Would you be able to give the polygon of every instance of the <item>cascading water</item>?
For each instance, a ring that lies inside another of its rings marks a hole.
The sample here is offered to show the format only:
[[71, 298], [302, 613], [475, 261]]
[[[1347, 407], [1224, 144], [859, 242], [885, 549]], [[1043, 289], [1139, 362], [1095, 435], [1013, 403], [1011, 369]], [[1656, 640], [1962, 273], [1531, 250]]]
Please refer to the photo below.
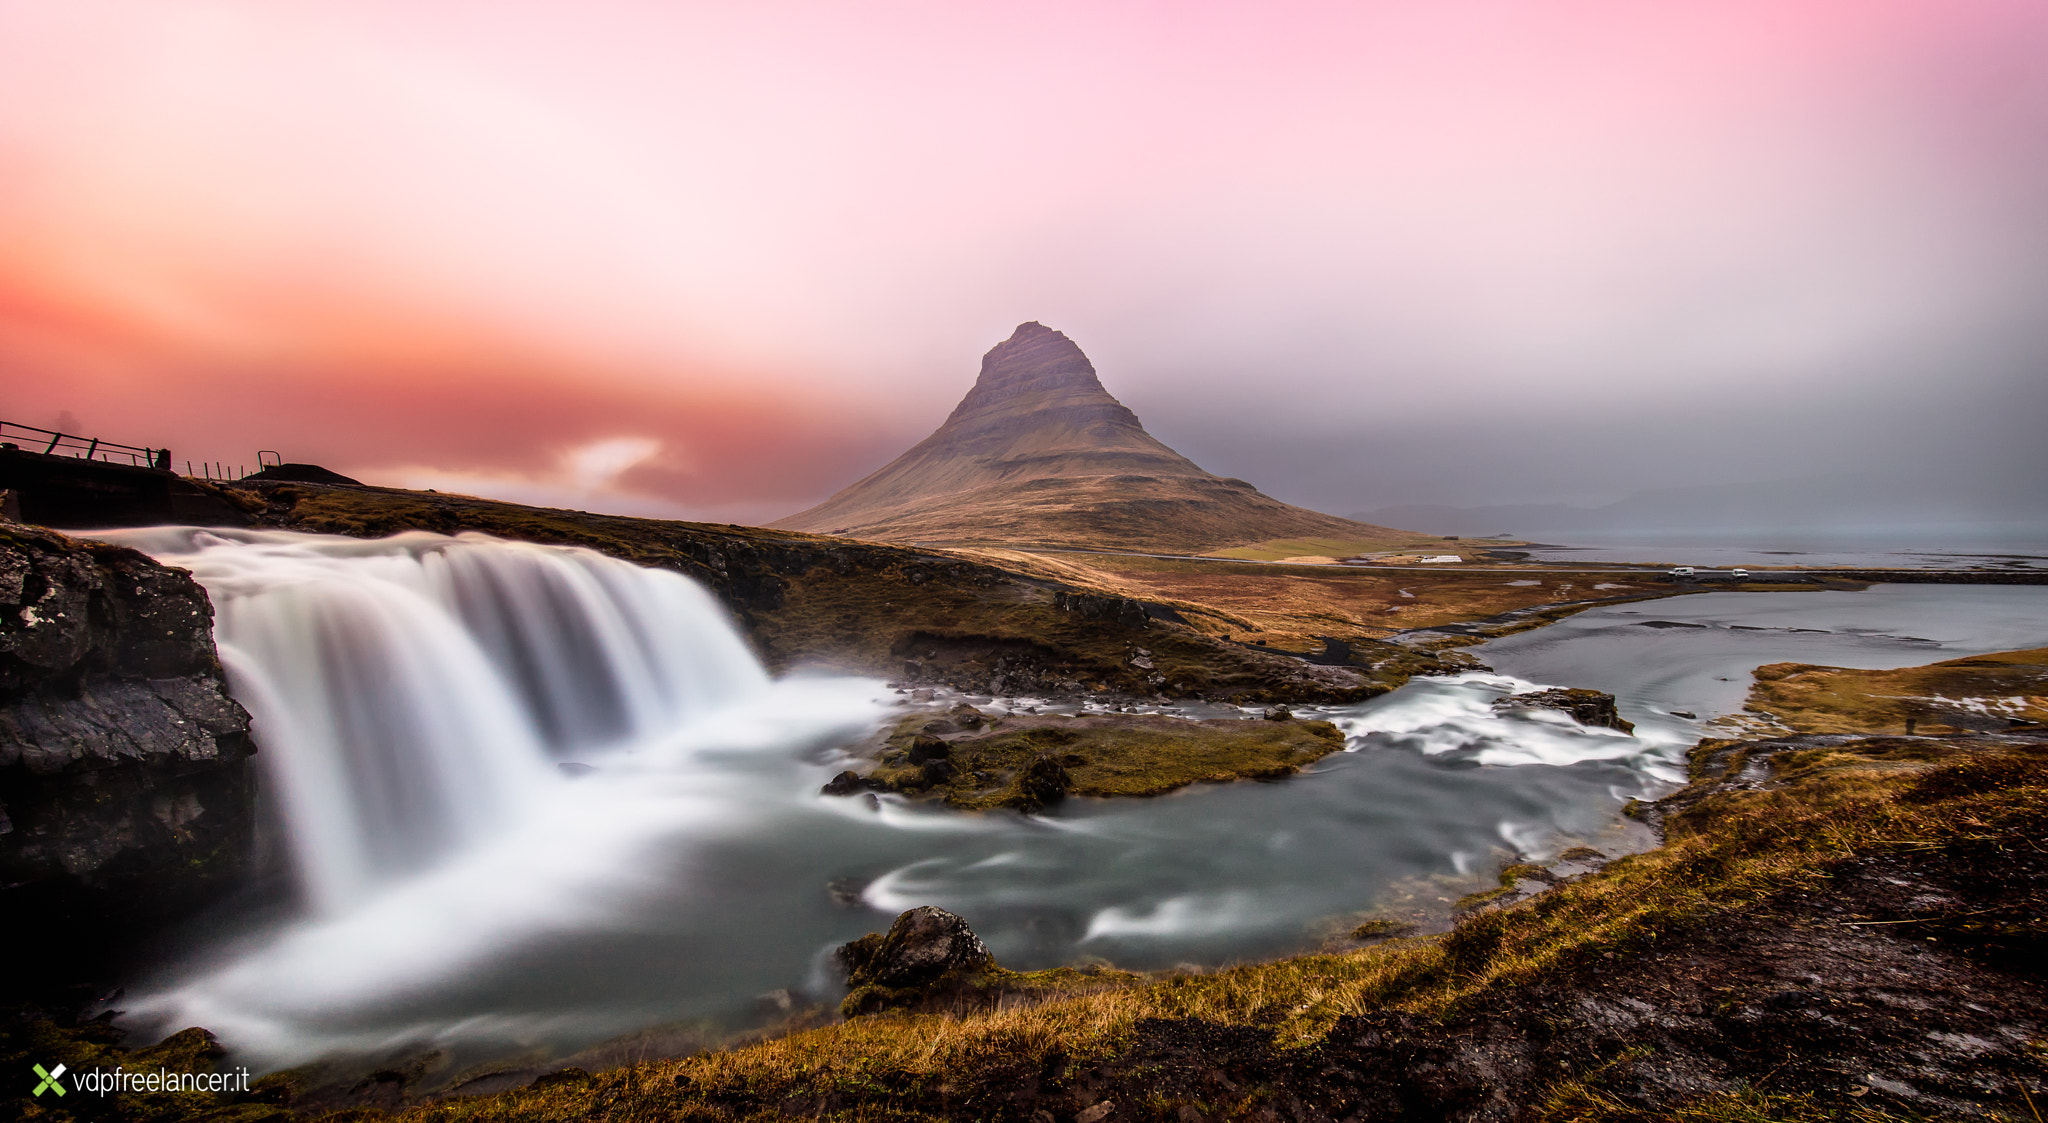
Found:
[[417, 531], [371, 542], [286, 532], [167, 528], [121, 535], [124, 540], [194, 573], [216, 603], [216, 640], [234, 693], [253, 712], [266, 788], [279, 798], [295, 864], [313, 903], [330, 914], [357, 904], [392, 880], [418, 873], [529, 817], [561, 776], [554, 760], [618, 749], [681, 728], [721, 706], [757, 700], [768, 688], [767, 677], [706, 592], [680, 575], [630, 565], [590, 551]]
[[144, 1025], [208, 1025], [261, 1065], [409, 1041], [609, 1032], [649, 1017], [597, 999], [597, 1012], [484, 1015], [467, 986], [499, 961], [572, 933], [591, 939], [646, 923], [646, 904], [687, 876], [674, 865], [682, 849], [715, 843], [815, 789], [797, 759], [870, 728], [882, 713], [869, 680], [798, 677], [772, 682], [713, 598], [689, 579], [579, 549], [416, 532], [374, 541], [288, 532], [167, 527], [102, 534], [192, 571], [215, 603], [215, 635], [232, 692], [252, 713], [262, 775], [310, 910], [301, 918], [219, 942], [149, 994], [123, 1003]]

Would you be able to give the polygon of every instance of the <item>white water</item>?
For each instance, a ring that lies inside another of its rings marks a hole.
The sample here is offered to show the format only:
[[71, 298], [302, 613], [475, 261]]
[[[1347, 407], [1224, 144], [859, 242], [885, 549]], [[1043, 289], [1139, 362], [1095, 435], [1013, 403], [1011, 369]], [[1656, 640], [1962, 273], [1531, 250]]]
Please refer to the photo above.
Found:
[[349, 1011], [453, 978], [508, 946], [556, 933], [615, 925], [630, 898], [658, 887], [642, 865], [663, 840], [733, 828], [764, 795], [741, 759], [854, 735], [877, 720], [876, 683], [853, 679], [771, 682], [717, 603], [690, 579], [577, 549], [416, 532], [370, 541], [289, 532], [158, 528], [103, 534], [193, 572], [215, 604], [215, 636], [232, 692], [252, 713], [263, 789], [275, 800], [307, 916], [242, 946], [226, 949], [173, 987], [129, 1005], [143, 1016], [206, 1025], [261, 1055], [287, 1057], [336, 1048], [378, 1048], [436, 1027], [348, 1028]]
[[194, 574], [214, 600], [216, 639], [233, 693], [253, 714], [266, 785], [281, 799], [294, 861], [314, 904], [329, 914], [356, 907], [380, 890], [533, 818], [538, 803], [564, 782], [556, 762], [621, 748], [680, 729], [722, 706], [759, 701], [770, 684], [709, 594], [680, 575], [621, 563], [592, 551], [414, 532], [372, 542], [287, 532], [166, 528], [122, 535], [122, 539]]
[[1691, 741], [1642, 729], [1635, 736], [1618, 730], [1583, 726], [1566, 713], [1549, 709], [1495, 710], [1492, 704], [1511, 695], [1543, 689], [1541, 685], [1506, 675], [1470, 672], [1417, 680], [1374, 707], [1334, 719], [1347, 735], [1349, 752], [1376, 745], [1410, 747], [1428, 756], [1487, 765], [1568, 765], [1591, 761], [1622, 761], [1658, 780], [1675, 781], [1683, 778], [1682, 757]]

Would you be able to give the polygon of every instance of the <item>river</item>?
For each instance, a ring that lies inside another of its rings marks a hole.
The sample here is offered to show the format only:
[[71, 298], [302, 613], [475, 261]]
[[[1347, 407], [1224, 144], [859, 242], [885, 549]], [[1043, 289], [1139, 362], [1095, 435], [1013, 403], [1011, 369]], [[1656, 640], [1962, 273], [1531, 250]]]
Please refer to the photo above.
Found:
[[[1669, 790], [1703, 721], [1740, 707], [1752, 666], [1784, 660], [1884, 668], [2048, 643], [2048, 587], [1877, 586], [1863, 592], [1709, 593], [1603, 608], [1474, 649], [1496, 672], [1423, 680], [1363, 705], [1301, 710], [1343, 727], [1348, 747], [1288, 781], [1199, 787], [1151, 800], [1071, 799], [1046, 815], [962, 814], [888, 796], [880, 806], [816, 794], [848, 745], [911, 702], [881, 681], [817, 676], [769, 680], [711, 598], [686, 580], [578, 550], [415, 533], [377, 542], [278, 532], [162, 528], [109, 534], [193, 571], [212, 593], [230, 685], [255, 716], [270, 817], [292, 889], [215, 912], [119, 1004], [139, 1030], [205, 1025], [255, 1068], [432, 1046], [464, 1056], [555, 1055], [658, 1025], [745, 1023], [775, 991], [831, 1003], [828, 951], [917, 904], [962, 913], [1008, 967], [1097, 962], [1146, 969], [1274, 956], [1310, 948], [1370, 915], [1440, 923], [1458, 895], [1491, 885], [1501, 863], [1587, 844], [1611, 855], [1649, 841], [1619, 810], [1626, 800]], [[1545, 684], [1613, 691], [1638, 734], [1582, 728], [1556, 714], [1498, 716], [1492, 700]], [[993, 712], [1047, 699], [967, 699]]]

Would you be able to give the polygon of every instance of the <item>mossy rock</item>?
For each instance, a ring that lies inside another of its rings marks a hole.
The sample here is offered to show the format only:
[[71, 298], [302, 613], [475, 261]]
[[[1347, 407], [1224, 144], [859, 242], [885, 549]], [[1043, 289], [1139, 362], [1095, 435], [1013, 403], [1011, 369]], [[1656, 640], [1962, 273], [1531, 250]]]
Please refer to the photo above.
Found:
[[886, 934], [873, 932], [839, 947], [834, 957], [846, 972], [850, 991], [840, 1008], [847, 1018], [898, 1008], [927, 1008], [940, 1001], [959, 1002], [998, 987], [1008, 973], [999, 967], [993, 955], [960, 916], [933, 906], [922, 906], [900, 914]]
[[[1344, 734], [1328, 721], [1194, 720], [1158, 715], [1115, 714], [1086, 716], [1016, 715], [990, 720], [985, 731], [940, 738], [922, 731], [933, 725], [922, 717], [903, 718], [879, 746], [878, 761], [865, 778], [868, 785], [911, 795], [938, 793], [949, 806], [972, 810], [1008, 808], [1035, 813], [1069, 794], [1103, 797], [1158, 796], [1195, 783], [1282, 778], [1344, 746]], [[852, 788], [841, 782], [833, 794]]]

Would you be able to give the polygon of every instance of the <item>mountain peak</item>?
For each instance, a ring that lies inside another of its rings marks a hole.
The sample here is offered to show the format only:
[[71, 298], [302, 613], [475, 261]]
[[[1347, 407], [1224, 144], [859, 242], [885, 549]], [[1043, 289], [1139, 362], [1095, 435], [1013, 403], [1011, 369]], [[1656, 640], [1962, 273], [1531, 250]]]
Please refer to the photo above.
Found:
[[770, 525], [895, 540], [942, 539], [1116, 542], [1176, 546], [1209, 539], [1235, 542], [1362, 528], [1346, 520], [1287, 506], [1238, 481], [1216, 478], [1147, 433], [1135, 414], [1105, 390], [1086, 354], [1063, 333], [1031, 320], [985, 354], [975, 383], [937, 430], [887, 465], [813, 508]]
[[1088, 398], [1126, 413], [1132, 426], [1139, 426], [1136, 419], [1106, 392], [1085, 353], [1065, 334], [1032, 320], [1018, 326], [1011, 336], [985, 353], [976, 382], [946, 422], [951, 425], [993, 408], [1009, 408], [1020, 398], [1036, 398], [1049, 405], [1057, 398], [1072, 405]]
[[1101, 474], [1208, 475], [1147, 433], [1136, 415], [1105, 390], [1085, 353], [1063, 333], [1033, 321], [1024, 324], [984, 355], [976, 382], [937, 431], [898, 461], [950, 461], [950, 470], [922, 474], [929, 494], [949, 494], [968, 478], [956, 469], [971, 464], [984, 482]]

